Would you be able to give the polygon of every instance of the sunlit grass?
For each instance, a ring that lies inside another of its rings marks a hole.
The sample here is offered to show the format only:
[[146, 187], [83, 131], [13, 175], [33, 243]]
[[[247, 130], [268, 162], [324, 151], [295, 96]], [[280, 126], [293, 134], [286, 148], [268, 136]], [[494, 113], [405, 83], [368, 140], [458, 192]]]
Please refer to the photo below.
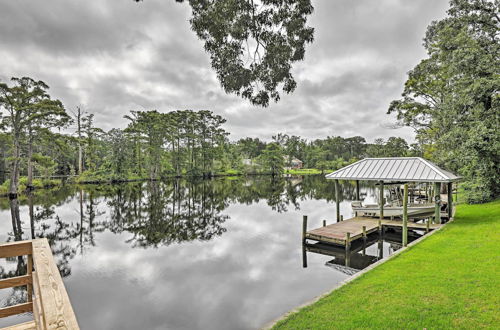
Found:
[[275, 329], [347, 329], [372, 328], [387, 329], [500, 328], [500, 200], [491, 203], [476, 205], [458, 205], [455, 221], [449, 224], [439, 232], [357, 279], [315, 303], [290, 316], [276, 325]]
[[321, 170], [317, 169], [290, 169], [283, 172], [286, 174], [304, 175], [311, 174], [324, 174], [333, 172], [333, 170], [325, 170], [322, 172]]

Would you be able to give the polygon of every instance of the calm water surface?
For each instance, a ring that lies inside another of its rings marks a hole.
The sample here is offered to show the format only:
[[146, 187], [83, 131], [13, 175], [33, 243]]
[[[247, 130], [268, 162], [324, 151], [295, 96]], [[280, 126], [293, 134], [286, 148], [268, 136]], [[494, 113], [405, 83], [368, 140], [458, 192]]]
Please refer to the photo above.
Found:
[[[378, 241], [376, 237], [347, 257], [338, 251], [306, 252], [307, 268], [303, 267], [303, 248], [301, 242], [302, 215], [309, 215], [309, 229], [321, 226], [323, 218], [333, 223], [335, 214], [334, 185], [320, 176], [277, 179], [262, 177], [189, 181], [179, 180], [163, 182], [110, 185], [67, 186], [57, 191], [39, 191], [32, 197], [23, 196], [19, 201], [20, 221], [12, 221], [9, 199], [0, 199], [0, 241], [9, 241], [21, 238], [44, 237], [48, 238], [82, 329], [257, 329], [289, 310], [327, 291], [351, 274], [399, 248], [397, 240]], [[350, 200], [354, 199], [354, 185], [344, 184], [340, 211], [346, 217], [351, 216]], [[8, 289], [1, 292], [1, 305], [11, 304], [23, 299], [23, 291]], [[0, 270], [3, 277], [13, 275], [20, 263], [16, 258], [2, 263]], [[25, 315], [1, 320], [0, 326], [15, 323], [30, 317]], [[374, 187], [362, 187], [366, 201], [373, 201]]]

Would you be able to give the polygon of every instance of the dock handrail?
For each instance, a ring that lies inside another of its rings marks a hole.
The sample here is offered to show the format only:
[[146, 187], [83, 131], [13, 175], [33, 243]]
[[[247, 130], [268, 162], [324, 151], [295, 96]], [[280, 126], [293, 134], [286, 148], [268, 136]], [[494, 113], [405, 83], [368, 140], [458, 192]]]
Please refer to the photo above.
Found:
[[0, 258], [8, 258], [22, 256], [27, 256], [27, 270], [25, 275], [3, 279], [0, 280], [0, 289], [22, 286], [27, 286], [27, 302], [3, 308], [0, 308], [0, 317], [5, 317], [29, 312], [33, 312], [33, 321], [28, 322], [9, 327], [2, 329], [35, 329], [39, 330], [54, 329], [79, 329], [78, 323], [58, 269], [54, 261], [50, 247], [46, 238], [24, 241], [19, 241], [0, 244]]

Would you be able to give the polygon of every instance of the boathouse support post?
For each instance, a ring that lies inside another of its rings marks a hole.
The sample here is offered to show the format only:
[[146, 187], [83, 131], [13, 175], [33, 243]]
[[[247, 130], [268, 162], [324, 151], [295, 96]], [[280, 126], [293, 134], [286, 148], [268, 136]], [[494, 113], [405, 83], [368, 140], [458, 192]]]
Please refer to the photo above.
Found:
[[379, 182], [380, 186], [380, 194], [379, 198], [380, 210], [380, 219], [383, 219], [384, 217], [384, 182], [382, 181]]
[[337, 222], [341, 221], [340, 216], [340, 189], [339, 180], [335, 180], [335, 191], [336, 209], [336, 218]]
[[404, 184], [404, 188], [403, 209], [403, 217], [402, 238], [402, 243], [405, 248], [407, 246], [408, 236], [408, 184]]
[[359, 180], [357, 180], [355, 181], [356, 185], [356, 200], [359, 201], [360, 199], [360, 193]]
[[307, 223], [308, 219], [307, 215], [303, 215], [303, 220], [302, 237], [302, 242], [305, 243], [306, 239]]
[[453, 194], [452, 196], [453, 183], [451, 182], [449, 182], [447, 186], [448, 196], [447, 204], [448, 212], [448, 219], [451, 219], [453, 214]]
[[440, 193], [441, 184], [440, 182], [436, 182], [434, 185], [434, 195], [435, 211], [435, 215], [434, 220], [435, 218], [435, 223], [439, 224], [441, 223], [440, 206], [441, 208]]

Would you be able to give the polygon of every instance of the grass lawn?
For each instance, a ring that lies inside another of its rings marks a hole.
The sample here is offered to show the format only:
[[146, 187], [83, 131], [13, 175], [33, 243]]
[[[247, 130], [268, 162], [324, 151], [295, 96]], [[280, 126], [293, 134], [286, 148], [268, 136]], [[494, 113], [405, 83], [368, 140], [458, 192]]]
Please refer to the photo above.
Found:
[[[295, 169], [285, 170], [284, 173], [287, 174], [303, 175], [312, 174], [322, 174], [322, 171], [318, 169], [308, 169], [302, 168], [304, 169]], [[332, 170], [325, 170], [324, 169], [323, 174], [327, 174], [333, 172]]]
[[402, 329], [485, 328], [500, 329], [500, 201], [479, 205], [458, 205], [455, 220], [434, 235], [318, 301], [312, 305], [304, 308], [275, 325], [274, 329], [350, 329], [357, 328]]

